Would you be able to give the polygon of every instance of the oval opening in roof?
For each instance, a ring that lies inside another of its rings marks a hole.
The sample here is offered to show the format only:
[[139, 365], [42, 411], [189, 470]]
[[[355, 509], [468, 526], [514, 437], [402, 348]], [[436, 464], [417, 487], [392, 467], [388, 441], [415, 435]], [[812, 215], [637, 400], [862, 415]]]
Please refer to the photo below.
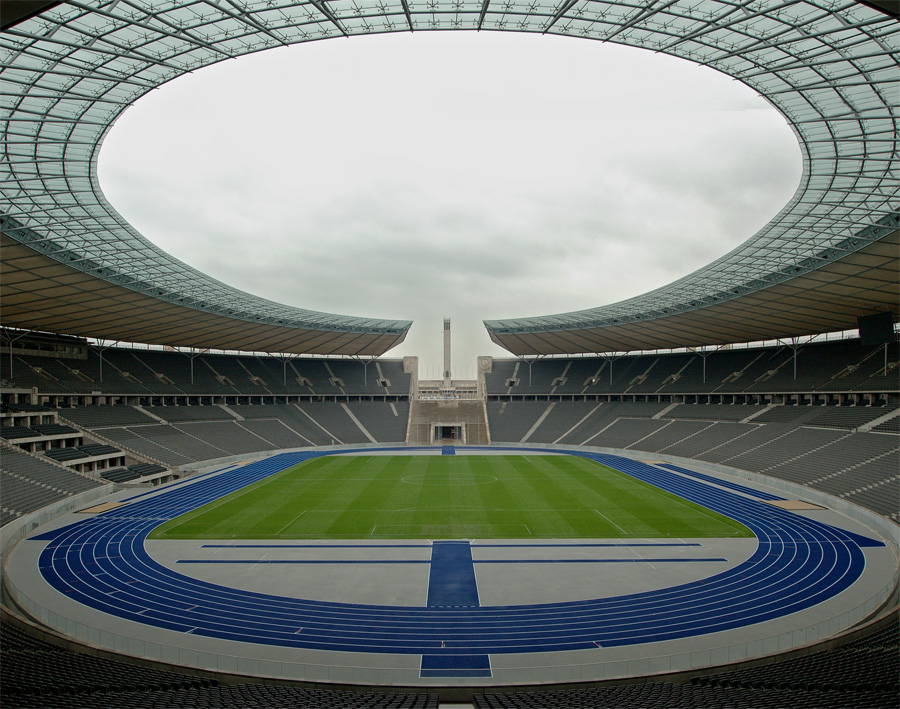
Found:
[[795, 192], [801, 169], [799, 147], [785, 120], [753, 91], [730, 78], [690, 62], [618, 45], [538, 35], [452, 32], [354, 37], [352, 42], [321, 42], [269, 51], [210, 67], [161, 87], [124, 114], [105, 141], [100, 164], [101, 186], [117, 209], [148, 238], [177, 257], [228, 284], [280, 302], [316, 310], [418, 320], [406, 341], [391, 354], [416, 354], [440, 362], [438, 326], [443, 316], [453, 317], [456, 361], [501, 351], [487, 339], [480, 320], [576, 310], [614, 302], [671, 282], [729, 251], [762, 227]]

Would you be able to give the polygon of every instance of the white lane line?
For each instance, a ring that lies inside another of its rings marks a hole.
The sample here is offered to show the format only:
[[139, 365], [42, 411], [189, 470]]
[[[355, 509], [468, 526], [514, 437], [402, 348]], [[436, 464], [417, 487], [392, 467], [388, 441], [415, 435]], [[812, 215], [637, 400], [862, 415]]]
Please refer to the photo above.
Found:
[[621, 527], [611, 520], [611, 519], [595, 508], [593, 511], [595, 512], [606, 520], [611, 524], [621, 531], [622, 533], [627, 535], [627, 532]]
[[[258, 563], [258, 562], [251, 565], [248, 571], [248, 573], [253, 571]], [[264, 560], [268, 555], [268, 552], [264, 554], [263, 555], [259, 560], [260, 561]]]
[[[631, 550], [638, 558], [643, 560], [644, 558], [634, 547], [630, 547]], [[651, 569], [656, 570], [656, 568], [653, 564], [648, 561], [646, 561], [646, 562]]]
[[301, 516], [307, 511], [303, 510], [280, 529], [276, 532], [276, 536], [278, 535], [296, 521]]

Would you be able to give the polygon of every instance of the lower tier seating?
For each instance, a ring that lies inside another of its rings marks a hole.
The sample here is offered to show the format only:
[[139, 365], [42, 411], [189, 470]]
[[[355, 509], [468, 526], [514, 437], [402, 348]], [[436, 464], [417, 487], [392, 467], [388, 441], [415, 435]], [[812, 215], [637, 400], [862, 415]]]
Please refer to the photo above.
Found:
[[900, 685], [897, 616], [895, 612], [890, 622], [841, 647], [743, 669], [696, 677], [686, 683], [650, 682], [590, 689], [505, 693], [486, 692], [475, 696], [474, 706], [478, 709], [594, 709], [612, 707], [623, 709], [693, 709], [700, 706], [709, 709], [728, 709], [744, 707], [751, 709], [819, 709], [884, 709], [896, 707]]
[[12, 446], [6, 445], [0, 451], [0, 480], [2, 480], [2, 496], [0, 500], [4, 513], [4, 523], [16, 517], [39, 509], [47, 505], [70, 496], [101, 485], [102, 482], [66, 469], [24, 452]]
[[0, 628], [0, 661], [4, 670], [0, 674], [0, 691], [5, 709], [122, 709], [126, 708], [179, 709], [186, 707], [205, 707], [223, 709], [410, 709], [434, 709], [438, 707], [437, 695], [425, 693], [365, 692], [299, 688], [262, 684], [221, 685], [215, 680], [177, 672], [140, 666], [71, 651], [31, 636], [5, 621]]
[[[487, 410], [494, 443], [561, 443], [670, 454], [768, 475], [816, 489], [851, 501], [892, 519], [900, 520], [900, 436], [821, 424], [822, 418], [833, 422], [855, 407], [787, 406], [763, 408], [723, 404], [686, 406], [636, 402], [490, 401]], [[866, 407], [868, 412], [856, 416], [855, 421], [873, 421], [892, 412], [897, 407]], [[676, 417], [687, 410], [691, 415], [684, 420]], [[784, 410], [793, 417], [779, 415]]]
[[[405, 440], [409, 411], [409, 402], [379, 402], [364, 401], [341, 403], [333, 402], [269, 405], [236, 405], [231, 409], [242, 419], [221, 420], [226, 411], [217, 406], [178, 407], [184, 420], [174, 423], [134, 423], [133, 406], [109, 406], [109, 410], [122, 412], [123, 416], [119, 426], [110, 411], [100, 416], [93, 409], [89, 415], [95, 420], [103, 420], [102, 426], [95, 426], [95, 430], [124, 447], [172, 466], [186, 465], [198, 461], [256, 452], [312, 446], [338, 444], [401, 443]], [[185, 415], [184, 409], [198, 409], [197, 413]], [[78, 419], [74, 409], [66, 414]]]

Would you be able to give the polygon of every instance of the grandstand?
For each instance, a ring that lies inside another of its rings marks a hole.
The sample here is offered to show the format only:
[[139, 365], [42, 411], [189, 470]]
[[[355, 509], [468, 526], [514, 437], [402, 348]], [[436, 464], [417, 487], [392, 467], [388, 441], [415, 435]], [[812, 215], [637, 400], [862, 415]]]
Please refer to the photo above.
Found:
[[[35, 529], [94, 506], [185, 488], [225, 470], [257, 470], [285, 450], [297, 456], [348, 450], [459, 444], [623, 454], [656, 472], [746, 496], [744, 483], [792, 493], [881, 529], [894, 555], [900, 510], [900, 348], [897, 341], [898, 201], [895, 88], [900, 24], [891, 1], [626, 3], [579, 2], [382, 4], [256, 0], [223, 5], [189, 0], [119, 3], [3, 2], [1, 78], [7, 86], [1, 218], [3, 328], [0, 332], [0, 499], [4, 564], [16, 543]], [[112, 122], [141, 95], [188, 71], [248, 52], [321, 38], [424, 29], [510, 30], [578, 36], [663, 51], [719, 70], [757, 90], [790, 121], [804, 157], [799, 191], [772, 221], [731, 253], [666, 287], [626, 301], [571, 313], [484, 322], [491, 338], [511, 353], [511, 358], [479, 358], [477, 380], [452, 387], [418, 381], [416, 360], [384, 357], [406, 335], [411, 323], [323, 313], [278, 304], [239, 292], [181, 263], [149, 243], [105, 201], [96, 179], [96, 154]], [[433, 707], [449, 699], [480, 707], [897, 706], [897, 570], [887, 601], [841, 625], [842, 608], [832, 609], [835, 631], [785, 643], [761, 640], [757, 654], [710, 657], [685, 672], [649, 665], [614, 679], [578, 674], [573, 660], [559, 686], [542, 676], [521, 686], [490, 686], [482, 655], [463, 655], [457, 665], [428, 667], [423, 653], [419, 685], [401, 688], [385, 666], [362, 682], [330, 679], [299, 686], [257, 660], [216, 670], [157, 641], [116, 636], [116, 631], [39, 613], [28, 589], [43, 582], [5, 573], [1, 642], [3, 706]]]
[[[870, 384], [883, 382], [883, 372], [838, 386], [852, 347], [857, 361], [873, 358], [856, 340], [809, 344], [814, 352], [805, 381], [820, 382], [818, 390], [776, 381], [766, 390], [732, 386], [694, 393], [687, 375], [678, 390], [660, 391], [672, 368], [665, 360], [676, 359], [680, 370], [693, 357], [678, 353], [634, 356], [633, 370], [659, 372], [643, 379], [644, 391], [637, 394], [628, 375], [600, 387], [587, 379], [577, 392], [563, 389], [558, 372], [602, 368], [602, 357], [531, 361], [531, 385], [523, 395], [507, 383], [509, 372], [526, 365], [520, 360], [494, 360], [481, 377], [487, 426], [494, 444], [585, 446], [650, 453], [675, 465], [682, 461], [700, 461], [796, 483], [847, 500], [891, 519], [898, 520], [900, 437], [885, 425], [900, 418], [898, 391]], [[344, 444], [405, 444], [410, 433], [417, 388], [404, 379], [401, 362], [382, 361], [381, 367], [410, 388], [403, 394], [371, 393], [363, 380], [346, 376], [342, 393], [318, 398], [300, 383], [279, 394], [256, 394], [250, 382], [231, 392], [218, 382], [209, 389], [186, 395], [178, 385], [189, 386], [180, 352], [158, 352], [156, 365], [174, 374], [165, 392], [72, 393], [78, 377], [59, 378], [56, 387], [39, 389], [36, 404], [8, 403], [7, 423], [31, 424], [3, 428], [54, 433], [60, 425], [77, 431], [80, 437], [96, 434], [161, 462], [174, 472], [200, 469], [206, 462], [287, 449], [305, 449]], [[754, 675], [752, 669], [733, 669], [719, 675], [654, 682], [632, 689], [616, 686], [545, 695], [527, 691], [473, 694], [475, 706], [544, 706], [555, 700], [587, 706], [612, 699], [637, 708], [660, 702], [688, 706], [697, 701], [732, 702], [767, 696], [801, 706], [845, 702], [850, 695], [861, 706], [881, 706], [896, 693], [885, 669], [896, 654], [896, 644], [881, 642], [893, 628], [891, 619], [872, 643], [882, 660], [853, 665], [874, 655], [855, 652], [840, 660], [824, 647], [814, 661], [790, 654], [778, 661], [807, 669], [791, 682]], [[205, 697], [212, 701], [247, 701], [247, 692], [274, 707], [288, 696], [311, 701], [302, 690], [274, 690], [250, 685], [240, 690], [191, 685], [192, 677], [181, 677], [184, 687], [170, 688], [164, 683], [137, 686], [120, 677], [115, 682], [103, 674], [84, 685], [73, 685], [62, 673], [39, 695], [36, 690], [14, 689], [22, 706], [39, 705], [46, 693], [70, 693], [73, 707], [103, 701], [102, 690], [114, 697], [118, 685], [174, 705], [188, 697]], [[30, 501], [4, 507], [5, 522], [84, 488], [54, 484], [28, 498], [25, 481], [18, 478], [8, 494]], [[88, 485], [141, 482], [140, 464], [103, 469]], [[820, 679], [837, 661], [847, 674], [872, 672], [878, 679], [873, 690], [852, 682]], [[731, 368], [732, 352], [707, 354], [707, 375]], [[750, 349], [741, 357], [747, 361], [778, 358], [781, 346]], [[428, 701], [427, 695], [411, 693], [390, 701], [411, 703]], [[259, 357], [230, 354], [230, 360], [246, 367]], [[342, 694], [324, 694], [315, 701], [340, 705]], [[16, 455], [49, 466], [25, 451]], [[13, 437], [5, 444], [9, 449], [24, 440]], [[107, 349], [111, 361], [125, 354]], [[23, 367], [30, 361], [25, 356], [14, 360]], [[12, 386], [6, 398], [20, 398]], [[34, 391], [22, 389], [22, 397], [30, 399]], [[4, 500], [7, 496], [7, 473], [4, 467]], [[144, 463], [151, 475], [159, 469]]]

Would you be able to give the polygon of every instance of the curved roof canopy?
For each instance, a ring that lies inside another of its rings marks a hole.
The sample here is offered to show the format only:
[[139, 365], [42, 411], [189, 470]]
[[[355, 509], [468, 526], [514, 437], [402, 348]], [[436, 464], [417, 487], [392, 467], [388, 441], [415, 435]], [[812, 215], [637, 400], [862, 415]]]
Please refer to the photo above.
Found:
[[[778, 338], [856, 328], [857, 317], [881, 311], [898, 311], [898, 228], [900, 224], [897, 163], [900, 25], [894, 17], [853, 2], [662, 2], [642, 11], [635, 7], [618, 27], [605, 29], [609, 38], [672, 53], [725, 72], [755, 89], [786, 117], [799, 140], [804, 166], [801, 184], [792, 199], [769, 224], [727, 255], [676, 282], [643, 295], [603, 307], [543, 317], [485, 321], [490, 337], [517, 355], [618, 351], [694, 346]], [[573, 10], [603, 5], [577, 2], [563, 14], [573, 27], [583, 27]]]
[[[851, 0], [614, 0], [75, 0], [48, 8], [4, 30], [0, 47], [5, 110], [1, 192], [6, 204], [0, 227], [4, 235], [3, 316], [6, 325], [117, 339], [137, 339], [175, 345], [315, 353], [379, 354], [403, 339], [410, 323], [330, 315], [281, 305], [232, 289], [167, 255], [135, 231], [105, 200], [97, 183], [96, 166], [101, 141], [117, 115], [147, 91], [186, 72], [252, 51], [331, 37], [416, 30], [485, 29], [547, 33], [610, 41], [670, 54], [713, 67], [756, 89], [789, 119], [804, 155], [804, 172], [799, 191], [773, 221], [732, 253], [669, 286], [617, 304], [557, 316], [485, 322], [492, 339], [516, 354], [601, 351], [708, 344], [853, 327], [856, 316], [880, 309], [896, 309], [897, 246], [888, 242], [898, 229], [896, 157], [899, 23], [888, 14]], [[803, 309], [790, 296], [805, 298]]]

